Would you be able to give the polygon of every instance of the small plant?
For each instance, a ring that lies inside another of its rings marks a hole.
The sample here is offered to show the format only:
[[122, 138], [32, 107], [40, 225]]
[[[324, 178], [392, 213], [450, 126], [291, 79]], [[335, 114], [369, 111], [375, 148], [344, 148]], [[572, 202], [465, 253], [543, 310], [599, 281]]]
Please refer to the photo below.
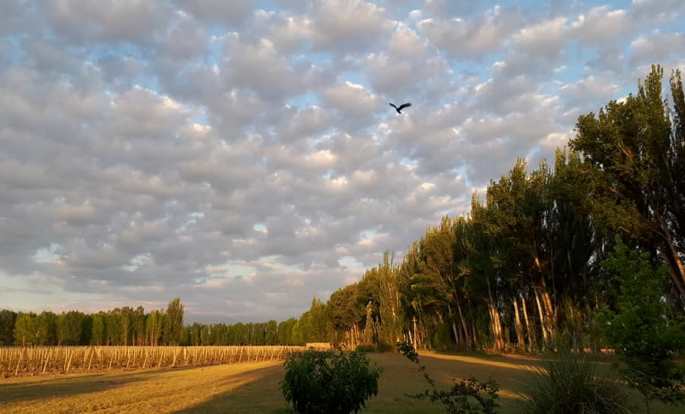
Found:
[[367, 399], [378, 394], [378, 381], [381, 372], [379, 368], [370, 365], [368, 358], [363, 353], [355, 352], [327, 351], [307, 351], [302, 353], [290, 355], [284, 365], [286, 373], [281, 385], [284, 397], [297, 413], [308, 414], [317, 414], [321, 413], [342, 414], [356, 413], [365, 406]]
[[428, 374], [425, 366], [420, 363], [418, 354], [411, 344], [407, 342], [398, 343], [398, 350], [408, 359], [417, 365], [419, 370], [429, 385], [430, 388], [418, 394], [410, 395], [410, 397], [418, 399], [426, 399], [432, 402], [441, 404], [447, 413], [454, 414], [495, 414], [498, 407], [497, 400], [498, 384], [492, 380], [485, 382], [480, 382], [476, 378], [472, 377], [455, 382], [450, 390], [441, 390], [437, 389], [435, 382]]
[[579, 413], [606, 414], [619, 414], [632, 412], [624, 405], [627, 398], [617, 382], [613, 382], [597, 375], [595, 365], [584, 359], [573, 355], [566, 351], [561, 354], [559, 359], [552, 360], [547, 366], [538, 370], [525, 398], [524, 407], [524, 412], [532, 414], [575, 414]]

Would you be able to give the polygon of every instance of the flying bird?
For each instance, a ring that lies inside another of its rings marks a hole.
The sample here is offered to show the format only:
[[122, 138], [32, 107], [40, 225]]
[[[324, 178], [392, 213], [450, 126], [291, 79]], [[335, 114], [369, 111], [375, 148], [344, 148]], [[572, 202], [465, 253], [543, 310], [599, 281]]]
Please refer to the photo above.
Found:
[[405, 103], [401, 105], [398, 107], [394, 104], [393, 103], [389, 103], [390, 106], [394, 108], [397, 112], [399, 114], [401, 114], [402, 109], [409, 107], [413, 104], [409, 103]]

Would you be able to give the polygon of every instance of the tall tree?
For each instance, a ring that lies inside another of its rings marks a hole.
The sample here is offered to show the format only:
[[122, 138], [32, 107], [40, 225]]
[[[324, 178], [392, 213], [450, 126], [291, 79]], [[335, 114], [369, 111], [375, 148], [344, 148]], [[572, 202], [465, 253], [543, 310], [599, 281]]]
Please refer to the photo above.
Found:
[[21, 312], [17, 316], [15, 323], [14, 337], [15, 337], [16, 344], [21, 346], [36, 345], [38, 341], [37, 335], [36, 322], [35, 324], [36, 315], [32, 313], [26, 313]]
[[14, 332], [17, 315], [15, 312], [8, 310], [2, 309], [4, 310], [0, 310], [0, 346], [2, 345], [7, 346], [15, 344]]
[[176, 345], [180, 343], [183, 326], [184, 311], [184, 307], [179, 298], [176, 298], [168, 303], [166, 315], [167, 317], [168, 334], [166, 338], [166, 344], [172, 345]]
[[35, 345], [53, 345], [57, 343], [57, 315], [52, 312], [44, 311], [39, 314], [35, 319], [36, 341]]
[[628, 238], [638, 238], [643, 246], [651, 249], [655, 246], [668, 265], [675, 291], [685, 305], [685, 266], [682, 261], [685, 250], [685, 155], [685, 138], [683, 132], [683, 123], [685, 119], [685, 103], [680, 72], [674, 72], [671, 83], [674, 111], [670, 109], [662, 94], [663, 69], [659, 66], [654, 66], [644, 82], [640, 82], [637, 95], [631, 95], [621, 101], [612, 101], [596, 115], [592, 113], [580, 117], [577, 124], [578, 135], [570, 142], [572, 148], [582, 153], [586, 161], [593, 167], [595, 186], [592, 197], [597, 201], [595, 215]]
[[89, 341], [91, 345], [103, 345], [106, 343], [105, 324], [105, 316], [101, 313], [97, 313], [92, 316], [92, 325], [90, 341]]
[[77, 345], [81, 343], [83, 324], [85, 316], [83, 313], [76, 311], [71, 311], [60, 314], [57, 318], [57, 341], [59, 345]]

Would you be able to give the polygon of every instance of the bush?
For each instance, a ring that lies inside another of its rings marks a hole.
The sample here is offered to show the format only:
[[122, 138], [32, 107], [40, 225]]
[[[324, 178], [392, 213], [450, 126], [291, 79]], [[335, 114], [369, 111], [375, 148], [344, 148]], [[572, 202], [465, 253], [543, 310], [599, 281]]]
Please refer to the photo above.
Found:
[[378, 381], [381, 372], [379, 368], [372, 366], [366, 356], [358, 352], [322, 351], [306, 351], [299, 354], [291, 354], [285, 363], [285, 376], [281, 386], [284, 397], [297, 413], [308, 414], [328, 413], [335, 414], [346, 414], [358, 411], [365, 406], [367, 399], [378, 394]]
[[625, 405], [627, 398], [617, 382], [598, 376], [595, 369], [596, 365], [580, 357], [564, 352], [559, 359], [549, 362], [545, 368], [537, 371], [536, 378], [531, 384], [524, 403], [524, 412], [534, 414], [575, 414], [579, 413], [606, 414], [618, 414], [631, 412]]
[[614, 252], [602, 263], [602, 267], [620, 280], [620, 291], [616, 311], [605, 309], [602, 316], [605, 333], [609, 342], [616, 350], [618, 356], [625, 365], [622, 372], [628, 383], [643, 395], [648, 413], [650, 401], [659, 400], [665, 403], [678, 404], [685, 400], [685, 393], [683, 387], [683, 370], [675, 363], [675, 358], [685, 350], [685, 329], [682, 320], [675, 316], [667, 302], [664, 294], [668, 279], [667, 271], [664, 266], [653, 266], [648, 254], [630, 249], [618, 238]]

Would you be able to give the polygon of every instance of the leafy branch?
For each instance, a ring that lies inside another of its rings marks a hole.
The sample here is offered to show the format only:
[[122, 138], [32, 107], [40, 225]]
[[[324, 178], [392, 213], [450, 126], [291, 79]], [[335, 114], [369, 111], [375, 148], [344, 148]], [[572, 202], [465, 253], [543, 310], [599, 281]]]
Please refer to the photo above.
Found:
[[437, 388], [435, 382], [427, 372], [426, 366], [420, 363], [419, 356], [413, 346], [407, 342], [398, 343], [398, 351], [417, 366], [419, 371], [423, 376], [430, 388], [418, 394], [409, 395], [409, 397], [441, 404], [449, 414], [494, 414], [499, 406], [497, 402], [499, 387], [497, 383], [491, 379], [486, 382], [481, 382], [474, 377], [456, 381], [449, 390], [441, 390]]

